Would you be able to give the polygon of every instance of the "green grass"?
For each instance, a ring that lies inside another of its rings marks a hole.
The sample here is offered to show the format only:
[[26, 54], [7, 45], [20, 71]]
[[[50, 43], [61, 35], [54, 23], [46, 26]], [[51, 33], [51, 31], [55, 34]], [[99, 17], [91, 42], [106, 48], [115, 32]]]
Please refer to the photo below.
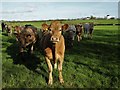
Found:
[[[116, 26], [95, 26], [95, 28], [92, 41], [84, 38], [79, 44], [76, 40], [74, 43], [74, 47], [70, 50], [66, 50], [65, 55], [65, 57], [63, 65], [63, 75], [65, 83], [61, 86], [58, 79], [58, 71], [56, 70], [53, 71], [53, 83], [52, 87], [47, 85], [48, 77], [48, 69], [44, 57], [40, 51], [41, 50], [35, 50], [34, 54], [33, 55], [29, 55], [25, 52], [26, 57], [20, 57], [18, 54], [18, 45], [15, 40], [15, 37], [9, 37], [4, 33], [0, 34], [2, 37], [2, 87], [5, 88], [119, 88], [120, 86], [120, 79], [119, 81], [120, 75], [120, 71], [118, 67], [120, 65], [119, 56], [118, 57], [120, 46], [119, 47], [120, 41], [118, 37], [119, 35], [120, 37], [120, 33], [118, 33], [118, 27]], [[38, 22], [34, 22], [34, 25], [38, 26], [42, 24]]]

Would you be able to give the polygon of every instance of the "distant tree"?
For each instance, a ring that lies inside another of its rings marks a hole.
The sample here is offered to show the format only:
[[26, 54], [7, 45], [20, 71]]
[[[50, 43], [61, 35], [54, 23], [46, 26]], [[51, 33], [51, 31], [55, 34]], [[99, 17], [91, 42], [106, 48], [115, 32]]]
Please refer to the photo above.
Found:
[[92, 14], [90, 17], [90, 19], [96, 19], [96, 16], [95, 18]]

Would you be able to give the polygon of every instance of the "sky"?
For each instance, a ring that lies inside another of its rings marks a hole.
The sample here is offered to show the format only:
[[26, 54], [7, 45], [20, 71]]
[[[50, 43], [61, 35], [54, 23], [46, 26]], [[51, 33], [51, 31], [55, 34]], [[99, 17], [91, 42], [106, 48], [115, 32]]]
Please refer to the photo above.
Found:
[[103, 17], [108, 14], [112, 16], [118, 17], [118, 4], [117, 0], [101, 0], [101, 2], [96, 2], [96, 0], [90, 0], [92, 1], [86, 0], [83, 1], [85, 2], [78, 0], [80, 1], [76, 0], [70, 1], [64, 0], [64, 2], [61, 0], [51, 0], [51, 2], [48, 2], [48, 0], [44, 0], [44, 2], [36, 0], [29, 0], [24, 1], [20, 0], [21, 1], [11, 0], [5, 0], [0, 2], [1, 9], [0, 10], [0, 20], [4, 20], [11, 21], [15, 20], [16, 21], [40, 20], [58, 19], [71, 19], [87, 17], [92, 15], [98, 17]]

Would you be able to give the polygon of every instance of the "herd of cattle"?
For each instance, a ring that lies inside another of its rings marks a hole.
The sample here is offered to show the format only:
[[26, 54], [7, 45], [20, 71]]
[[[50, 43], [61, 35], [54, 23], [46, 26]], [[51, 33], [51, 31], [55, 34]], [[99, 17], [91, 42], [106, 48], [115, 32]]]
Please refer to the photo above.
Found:
[[62, 66], [64, 59], [65, 46], [66, 47], [73, 47], [74, 38], [77, 37], [77, 41], [80, 42], [80, 39], [81, 41], [83, 37], [92, 39], [92, 34], [94, 26], [93, 23], [89, 23], [81, 24], [81, 23], [76, 25], [62, 24], [61, 22], [57, 21], [52, 21], [50, 25], [43, 23], [41, 29], [39, 29], [32, 25], [18, 26], [11, 26], [4, 23], [0, 24], [2, 25], [2, 31], [5, 32], [5, 30], [10, 37], [12, 34], [12, 33], [16, 36], [16, 40], [19, 44], [19, 51], [20, 53], [24, 52], [24, 49], [29, 46], [29, 52], [32, 53], [33, 53], [33, 49], [36, 42], [40, 47], [44, 53], [45, 57], [49, 70], [49, 77], [48, 84], [51, 85], [52, 85], [53, 81], [52, 73], [53, 69], [52, 62], [54, 63], [54, 67], [56, 70], [57, 66], [57, 62], [59, 62], [58, 65], [59, 75], [59, 79], [61, 84], [64, 83], [63, 77], [62, 74]]

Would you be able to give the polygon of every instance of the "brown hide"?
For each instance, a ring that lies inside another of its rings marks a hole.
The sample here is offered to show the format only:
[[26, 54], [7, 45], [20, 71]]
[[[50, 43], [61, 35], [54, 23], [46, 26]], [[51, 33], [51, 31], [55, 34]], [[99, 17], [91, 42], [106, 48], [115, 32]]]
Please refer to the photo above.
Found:
[[24, 26], [15, 26], [14, 29], [14, 34], [16, 37], [16, 41], [18, 41], [18, 39], [20, 36], [21, 31], [24, 30]]
[[23, 28], [25, 29], [21, 31], [18, 38], [20, 48], [20, 52], [23, 52], [26, 47], [29, 46], [30, 46], [29, 49], [30, 53], [33, 53], [33, 45], [35, 44], [36, 40], [36, 36], [32, 28], [28, 27], [29, 28]]
[[[61, 33], [62, 27], [61, 23], [58, 21], [53, 21], [50, 25], [48, 29], [49, 29], [49, 32], [45, 35], [43, 37], [41, 41], [42, 46], [45, 56], [46, 61], [49, 69], [49, 79], [48, 84], [50, 84], [50, 86], [53, 82], [52, 73], [53, 68], [52, 67], [52, 63], [51, 63], [53, 60], [54, 64], [54, 68], [57, 68], [57, 59], [59, 63], [58, 67], [59, 73], [59, 77], [60, 83], [63, 83], [64, 82], [62, 76], [62, 65], [64, 58], [65, 47], [64, 38]], [[45, 28], [44, 26], [41, 27]]]
[[82, 38], [82, 24], [77, 24], [79, 25], [75, 25], [76, 29], [76, 34], [78, 43]]

